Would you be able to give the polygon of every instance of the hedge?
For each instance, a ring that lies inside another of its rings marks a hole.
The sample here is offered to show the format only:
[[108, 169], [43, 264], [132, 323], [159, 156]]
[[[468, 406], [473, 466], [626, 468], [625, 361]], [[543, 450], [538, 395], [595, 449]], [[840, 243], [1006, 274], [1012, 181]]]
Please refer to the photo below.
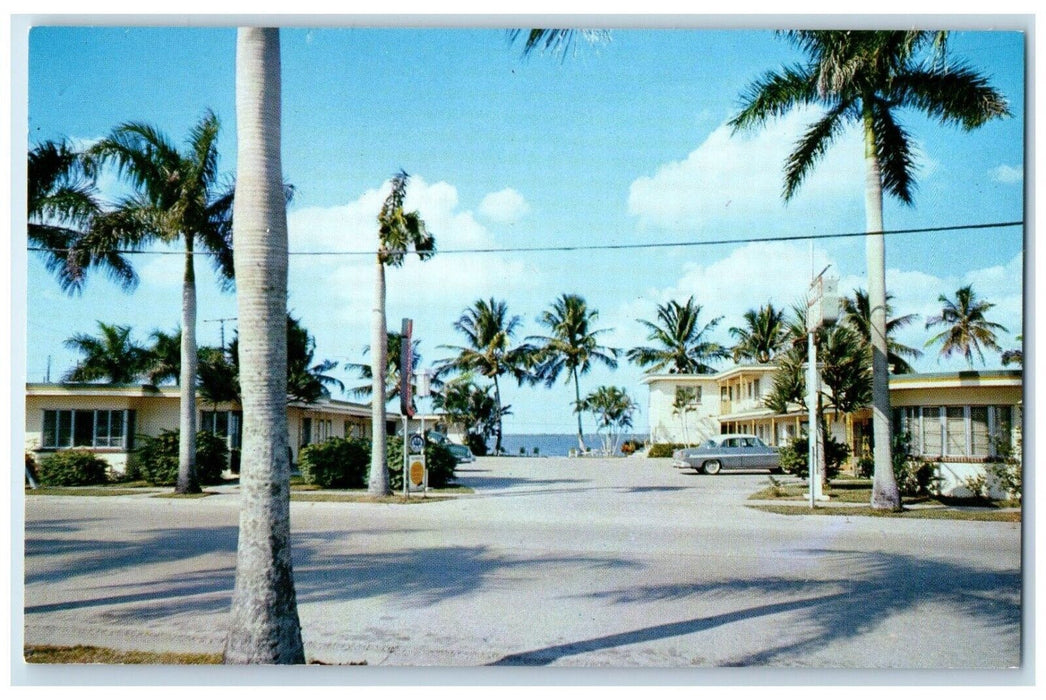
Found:
[[308, 484], [318, 485], [322, 488], [347, 489], [363, 488], [367, 484], [370, 462], [370, 442], [358, 439], [334, 438], [320, 443], [311, 444], [303, 448], [299, 454], [299, 467], [304, 481]]
[[90, 451], [73, 449], [57, 452], [43, 459], [39, 465], [39, 482], [45, 486], [78, 486], [103, 484], [107, 482], [108, 464], [103, 460]]
[[657, 444], [652, 444], [648, 452], [647, 456], [651, 458], [659, 458], [672, 457], [674, 450], [685, 448], [690, 446], [680, 443], [655, 443]]
[[[164, 430], [158, 437], [139, 436], [140, 447], [133, 453], [129, 467], [129, 472], [135, 473], [153, 485], [164, 486], [177, 484], [179, 461], [179, 430]], [[228, 462], [228, 450], [225, 440], [207, 431], [197, 432], [196, 449], [196, 461], [197, 479], [200, 484], [205, 485], [221, 483], [223, 474]]]

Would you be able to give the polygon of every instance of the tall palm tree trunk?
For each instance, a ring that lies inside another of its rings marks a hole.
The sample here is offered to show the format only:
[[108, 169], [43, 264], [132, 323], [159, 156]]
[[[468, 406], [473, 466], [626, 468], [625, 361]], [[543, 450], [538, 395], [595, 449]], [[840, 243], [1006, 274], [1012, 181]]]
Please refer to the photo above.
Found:
[[234, 219], [234, 254], [240, 339], [239, 350], [243, 416], [241, 464], [241, 504], [235, 585], [224, 657], [225, 663], [302, 664], [305, 660], [294, 587], [291, 556], [287, 408], [287, 228], [280, 153], [280, 54], [277, 28], [242, 28], [238, 29], [236, 82], [238, 134], [238, 167]]
[[196, 378], [198, 366], [198, 355], [196, 339], [196, 325], [197, 307], [193, 251], [193, 237], [191, 232], [185, 232], [186, 246], [182, 298], [180, 365], [179, 465], [176, 492], [181, 494], [198, 493], [202, 491], [197, 477], [196, 462]]
[[371, 345], [372, 357], [372, 437], [371, 460], [368, 488], [369, 494], [379, 496], [391, 494], [391, 490], [387, 465], [385, 412], [386, 394], [387, 351], [385, 267], [379, 256], [376, 268], [374, 305], [372, 313]]
[[889, 385], [889, 372], [886, 331], [885, 250], [883, 224], [882, 180], [870, 109], [865, 100], [864, 130], [866, 175], [865, 195], [866, 215], [866, 252], [869, 280], [870, 331], [872, 350], [872, 415], [874, 446], [874, 465], [871, 504], [872, 508], [896, 510], [900, 508], [900, 497], [892, 466]]
[[502, 403], [499, 384], [496, 373], [493, 377], [497, 415], [495, 442], [494, 455], [500, 455], [502, 450]]
[[575, 411], [577, 415], [577, 433], [579, 449], [582, 453], [586, 451], [586, 446], [583, 437], [581, 402], [579, 384], [579, 380], [576, 367], [572, 371], [575, 389]]

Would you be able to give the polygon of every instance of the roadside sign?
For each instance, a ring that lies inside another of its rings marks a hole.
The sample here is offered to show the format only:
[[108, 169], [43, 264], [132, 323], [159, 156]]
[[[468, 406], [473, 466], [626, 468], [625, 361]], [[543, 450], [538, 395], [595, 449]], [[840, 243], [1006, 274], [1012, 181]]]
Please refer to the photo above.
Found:
[[409, 464], [408, 476], [410, 487], [413, 489], [424, 487], [426, 481], [425, 476], [426, 476], [425, 461], [423, 457], [411, 457]]
[[419, 434], [412, 434], [409, 439], [410, 452], [413, 454], [423, 454], [425, 443], [424, 436]]

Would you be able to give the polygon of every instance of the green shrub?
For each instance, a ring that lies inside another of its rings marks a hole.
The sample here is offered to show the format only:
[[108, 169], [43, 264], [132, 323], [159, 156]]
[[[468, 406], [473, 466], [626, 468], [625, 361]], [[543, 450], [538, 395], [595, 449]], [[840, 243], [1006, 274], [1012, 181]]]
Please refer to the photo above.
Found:
[[[164, 430], [158, 437], [139, 436], [140, 445], [130, 461], [129, 468], [135, 470], [141, 478], [154, 485], [163, 486], [173, 485], [177, 483], [178, 476], [179, 430]], [[197, 432], [196, 449], [196, 468], [198, 482], [204, 485], [220, 483], [228, 460], [228, 450], [224, 439], [206, 431]]]
[[39, 480], [42, 485], [49, 486], [77, 486], [103, 484], [107, 482], [108, 463], [88, 450], [73, 450], [59, 451], [43, 459], [39, 467]]
[[334, 438], [323, 442], [308, 445], [299, 452], [299, 466], [303, 480], [308, 484], [313, 484], [325, 488], [345, 489], [362, 488], [366, 485], [370, 461], [370, 443], [364, 440], [351, 438]]
[[687, 447], [688, 446], [681, 443], [656, 443], [651, 445], [649, 450], [647, 456], [651, 458], [659, 458], [672, 457], [672, 455], [675, 450]]
[[904, 433], [893, 435], [892, 450], [893, 470], [898, 489], [901, 495], [910, 497], [935, 494], [939, 491], [939, 486], [941, 479], [938, 474], [938, 465], [931, 462], [925, 462], [911, 455], [910, 444], [910, 435]]
[[[454, 479], [454, 469], [456, 465], [456, 460], [449, 450], [428, 440], [425, 448], [426, 466], [428, 473], [428, 484], [430, 488], [444, 488]], [[394, 491], [402, 491], [403, 485], [403, 439], [398, 436], [388, 436], [386, 446], [386, 462], [388, 466], [391, 486]]]
[[857, 462], [857, 476], [861, 478], [869, 478], [873, 476], [874, 470], [874, 457], [870, 455], [866, 455], [859, 458]]
[[1002, 446], [996, 444], [996, 449], [1001, 455], [1002, 462], [992, 463], [988, 468], [1000, 487], [1014, 500], [1021, 501], [1023, 492], [1022, 473], [1022, 440], [1018, 439], [1013, 449], [1006, 449]]
[[[795, 437], [788, 445], [780, 448], [780, 464], [783, 471], [801, 478], [808, 478], [809, 474], [808, 465], [808, 458], [809, 444], [806, 436]], [[825, 460], [828, 479], [835, 478], [838, 474], [841, 466], [849, 456], [850, 452], [849, 446], [842, 442], [838, 442], [830, 436], [825, 437]]]
[[488, 449], [485, 438], [482, 435], [474, 433], [468, 433], [466, 436], [465, 442], [475, 456], [484, 456], [488, 454]]

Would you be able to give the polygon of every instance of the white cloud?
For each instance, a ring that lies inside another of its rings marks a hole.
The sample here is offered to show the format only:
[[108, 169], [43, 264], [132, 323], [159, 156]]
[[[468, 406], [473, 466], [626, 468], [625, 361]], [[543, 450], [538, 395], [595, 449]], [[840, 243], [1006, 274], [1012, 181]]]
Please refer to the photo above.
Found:
[[791, 202], [784, 204], [782, 198], [784, 164], [793, 145], [817, 114], [809, 109], [794, 112], [755, 131], [732, 135], [730, 127], [722, 125], [683, 160], [664, 164], [653, 176], [642, 176], [632, 183], [628, 200], [629, 212], [639, 218], [640, 227], [687, 231], [729, 228], [740, 232], [749, 228], [752, 221], [769, 220], [771, 226], [795, 228], [797, 222], [816, 221], [822, 223], [841, 207], [849, 210], [852, 202], [860, 202], [863, 190], [863, 163], [859, 135], [852, 130], [844, 134], [809, 175]]
[[[409, 182], [405, 208], [417, 209], [436, 239], [437, 255], [423, 263], [409, 255], [401, 268], [386, 267], [386, 316], [389, 327], [398, 327], [400, 317], [412, 317], [423, 344], [422, 351], [427, 363], [444, 354], [436, 345], [459, 342], [450, 325], [476, 298], [493, 296], [511, 300], [512, 313], [524, 313], [524, 298], [533, 288], [543, 289], [547, 275], [533, 262], [495, 254], [442, 254], [437, 251], [490, 246], [496, 243], [492, 234], [467, 210], [461, 209], [456, 187], [446, 182], [429, 183], [417, 175]], [[348, 357], [359, 362], [361, 348], [369, 342], [370, 311], [373, 307], [376, 266], [373, 254], [346, 256], [291, 256], [290, 305], [317, 339], [317, 354], [339, 360]], [[289, 212], [290, 246], [292, 251], [374, 250], [376, 246], [376, 217], [389, 190], [387, 181], [381, 188], [369, 190], [347, 204], [326, 208], [311, 208]]]
[[1023, 168], [1011, 166], [1003, 164], [995, 168], [990, 171], [990, 175], [994, 181], [1006, 184], [1018, 184], [1023, 182]]
[[479, 214], [496, 223], [510, 224], [518, 221], [529, 212], [529, 205], [521, 194], [512, 188], [508, 188], [489, 194], [482, 199], [479, 208]]

